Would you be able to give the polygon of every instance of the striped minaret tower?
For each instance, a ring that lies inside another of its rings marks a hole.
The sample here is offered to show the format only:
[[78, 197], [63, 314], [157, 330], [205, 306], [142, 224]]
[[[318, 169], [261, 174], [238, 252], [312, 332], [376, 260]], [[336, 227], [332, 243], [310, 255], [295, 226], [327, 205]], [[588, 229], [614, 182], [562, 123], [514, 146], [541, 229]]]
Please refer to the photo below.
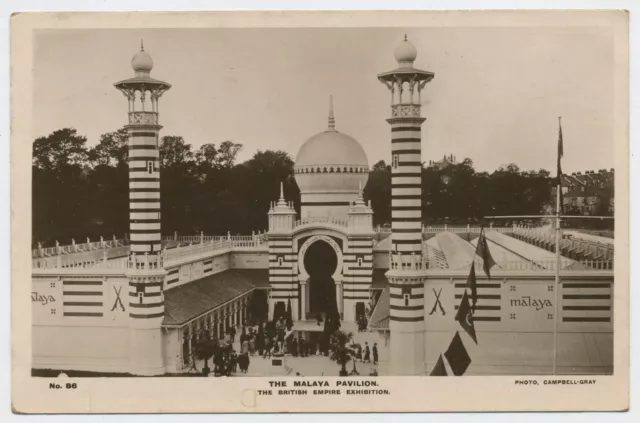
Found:
[[422, 244], [422, 189], [421, 126], [425, 119], [421, 115], [421, 91], [434, 76], [432, 72], [417, 69], [412, 66], [418, 52], [406, 37], [394, 53], [399, 65], [397, 69], [378, 75], [378, 79], [388, 87], [391, 93], [391, 117], [386, 121], [391, 125], [392, 179], [392, 231], [389, 270], [386, 275], [389, 281], [390, 297], [390, 375], [416, 375], [425, 373], [424, 304], [424, 285], [427, 265]]
[[158, 118], [158, 101], [161, 95], [172, 86], [168, 83], [150, 78], [150, 72], [153, 67], [153, 61], [141, 43], [141, 50], [133, 58], [131, 64], [136, 76], [116, 83], [115, 87], [125, 95], [128, 101], [128, 112], [129, 158], [129, 209], [131, 254], [142, 255], [146, 253], [152, 255], [159, 254], [161, 250], [160, 185], [159, 152], [159, 132], [161, 128]]
[[160, 180], [159, 159], [159, 132], [162, 127], [158, 123], [158, 101], [161, 95], [172, 86], [168, 83], [150, 78], [150, 72], [153, 67], [153, 61], [141, 45], [141, 50], [133, 58], [131, 63], [135, 73], [135, 77], [116, 83], [115, 87], [123, 93], [128, 100], [128, 123], [127, 127], [129, 140], [129, 208], [130, 230], [130, 252], [127, 276], [129, 280], [128, 305], [130, 337], [129, 344], [130, 373], [137, 375], [159, 375], [165, 373], [161, 327], [164, 316], [164, 284], [166, 273], [161, 252]]

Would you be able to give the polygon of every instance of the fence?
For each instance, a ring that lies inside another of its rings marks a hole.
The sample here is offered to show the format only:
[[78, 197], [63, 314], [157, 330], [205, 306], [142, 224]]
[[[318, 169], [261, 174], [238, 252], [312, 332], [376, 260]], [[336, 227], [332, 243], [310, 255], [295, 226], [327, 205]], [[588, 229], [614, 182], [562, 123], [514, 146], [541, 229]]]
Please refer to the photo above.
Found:
[[[459, 233], [475, 233], [479, 234], [482, 228], [475, 226], [468, 225], [465, 227], [453, 227], [446, 225], [441, 226], [422, 226], [422, 233], [427, 234], [444, 232]], [[483, 229], [486, 231], [494, 231], [502, 233], [511, 233], [515, 230], [513, 227], [496, 227], [490, 226]], [[379, 225], [375, 228], [375, 232], [380, 233], [391, 233], [392, 229], [389, 227], [382, 227]]]
[[116, 239], [114, 235], [112, 240], [105, 241], [101, 236], [100, 241], [92, 242], [87, 237], [87, 242], [80, 244], [76, 244], [74, 239], [71, 245], [60, 246], [57, 240], [56, 242], [56, 247], [51, 247], [43, 248], [39, 242], [38, 244], [38, 248], [32, 250], [32, 258], [47, 257], [52, 257], [60, 255], [66, 255], [70, 254], [102, 250], [111, 248], [120, 247], [128, 245], [128, 241], [125, 239]]

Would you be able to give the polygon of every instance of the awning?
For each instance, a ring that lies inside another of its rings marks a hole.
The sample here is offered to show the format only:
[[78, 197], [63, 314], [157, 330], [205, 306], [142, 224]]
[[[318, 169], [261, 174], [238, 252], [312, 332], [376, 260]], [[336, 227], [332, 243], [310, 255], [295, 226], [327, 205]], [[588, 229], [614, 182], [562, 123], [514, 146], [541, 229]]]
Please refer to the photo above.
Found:
[[389, 330], [390, 302], [390, 298], [389, 289], [388, 287], [383, 290], [371, 315], [369, 321], [369, 328], [373, 329], [382, 330]]
[[206, 313], [256, 289], [269, 288], [268, 269], [230, 269], [172, 289], [165, 291], [165, 314], [163, 322], [163, 326], [180, 326], [201, 315]]

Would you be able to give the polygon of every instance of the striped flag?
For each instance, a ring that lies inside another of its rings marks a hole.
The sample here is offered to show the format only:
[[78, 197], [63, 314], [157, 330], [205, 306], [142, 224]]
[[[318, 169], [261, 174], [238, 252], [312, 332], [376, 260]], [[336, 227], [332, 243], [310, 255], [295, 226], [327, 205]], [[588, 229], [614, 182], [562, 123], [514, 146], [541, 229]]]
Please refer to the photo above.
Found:
[[63, 280], [63, 317], [103, 317], [103, 307], [104, 297], [102, 280]]

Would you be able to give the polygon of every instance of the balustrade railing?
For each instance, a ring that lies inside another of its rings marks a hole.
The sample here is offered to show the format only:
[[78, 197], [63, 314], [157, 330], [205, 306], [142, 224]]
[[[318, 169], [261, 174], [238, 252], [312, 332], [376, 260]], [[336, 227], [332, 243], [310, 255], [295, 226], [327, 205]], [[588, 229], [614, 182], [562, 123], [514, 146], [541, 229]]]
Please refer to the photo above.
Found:
[[[477, 226], [471, 226], [463, 227], [443, 225], [444, 226], [422, 226], [422, 233], [426, 234], [429, 233], [438, 233], [442, 232], [461, 233], [475, 233], [480, 234], [481, 228]], [[512, 233], [514, 229], [511, 227], [498, 227], [490, 226], [484, 228], [485, 232], [493, 231], [503, 233]], [[375, 232], [380, 233], [391, 233], [393, 230], [389, 227], [384, 227], [378, 226], [375, 228]]]
[[56, 246], [52, 247], [42, 247], [40, 243], [38, 243], [38, 248], [32, 250], [32, 258], [45, 257], [53, 257], [59, 255], [65, 255], [93, 251], [97, 251], [129, 245], [127, 239], [116, 239], [114, 235], [113, 240], [105, 240], [101, 236], [99, 241], [91, 242], [88, 237], [86, 243], [76, 244], [75, 240], [72, 240], [72, 244], [68, 245], [60, 245], [56, 240]]
[[325, 224], [334, 225], [342, 227], [348, 227], [348, 220], [342, 220], [330, 217], [323, 217], [317, 216], [319, 217], [310, 217], [301, 219], [294, 222], [294, 228], [301, 226], [312, 224]]

